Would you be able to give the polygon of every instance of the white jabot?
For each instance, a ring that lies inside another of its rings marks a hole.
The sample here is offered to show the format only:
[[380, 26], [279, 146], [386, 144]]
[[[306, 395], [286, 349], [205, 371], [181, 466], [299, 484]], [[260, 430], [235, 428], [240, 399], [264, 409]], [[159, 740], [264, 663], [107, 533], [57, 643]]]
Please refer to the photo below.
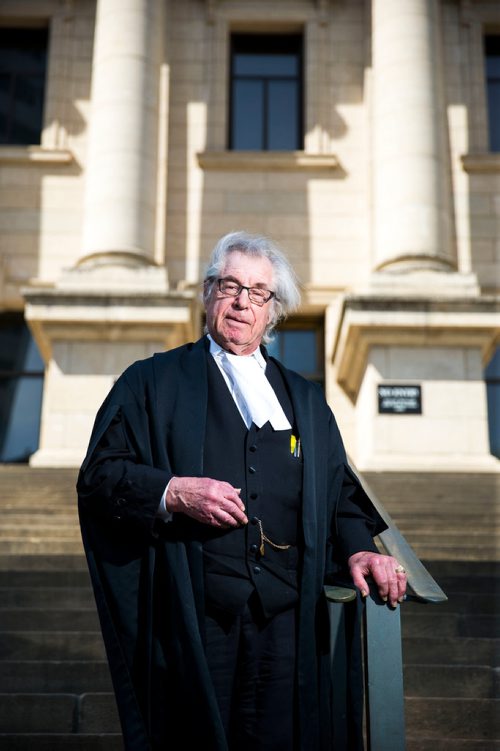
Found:
[[248, 429], [254, 423], [260, 428], [269, 420], [274, 430], [286, 430], [292, 428], [275, 393], [265, 374], [266, 362], [259, 348], [250, 355], [234, 355], [223, 350], [210, 338], [210, 351], [222, 373], [237, 407]]

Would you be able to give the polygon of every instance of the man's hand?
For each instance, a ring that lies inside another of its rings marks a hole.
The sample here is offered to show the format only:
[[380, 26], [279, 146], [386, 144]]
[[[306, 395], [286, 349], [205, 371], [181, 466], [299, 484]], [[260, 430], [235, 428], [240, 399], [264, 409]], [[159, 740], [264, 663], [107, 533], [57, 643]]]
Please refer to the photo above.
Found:
[[398, 603], [403, 601], [407, 582], [405, 572], [394, 557], [367, 551], [361, 551], [351, 556], [348, 560], [348, 565], [354, 584], [360, 589], [363, 596], [368, 596], [369, 588], [365, 577], [370, 576], [377, 586], [381, 599], [389, 603], [392, 607], [396, 607]]
[[244, 505], [239, 495], [241, 489], [235, 489], [229, 483], [208, 478], [184, 477], [173, 477], [169, 484], [165, 500], [167, 511], [183, 513], [202, 523], [221, 528], [234, 528], [248, 523]]

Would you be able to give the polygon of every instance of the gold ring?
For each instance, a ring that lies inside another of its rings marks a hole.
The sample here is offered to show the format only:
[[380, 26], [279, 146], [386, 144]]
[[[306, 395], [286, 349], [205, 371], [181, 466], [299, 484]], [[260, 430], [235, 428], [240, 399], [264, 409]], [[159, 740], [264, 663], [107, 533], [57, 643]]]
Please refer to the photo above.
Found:
[[398, 573], [406, 573], [406, 571], [404, 567], [400, 565], [396, 567], [395, 572]]

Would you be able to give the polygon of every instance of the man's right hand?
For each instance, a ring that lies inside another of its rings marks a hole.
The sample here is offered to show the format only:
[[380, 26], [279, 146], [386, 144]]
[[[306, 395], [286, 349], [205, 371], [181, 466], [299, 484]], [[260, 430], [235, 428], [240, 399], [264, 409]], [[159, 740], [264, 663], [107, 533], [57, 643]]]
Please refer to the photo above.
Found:
[[239, 495], [241, 489], [236, 489], [229, 483], [208, 478], [186, 477], [173, 477], [169, 484], [165, 500], [167, 510], [176, 513], [183, 513], [202, 523], [221, 528], [234, 528], [248, 523], [244, 505]]

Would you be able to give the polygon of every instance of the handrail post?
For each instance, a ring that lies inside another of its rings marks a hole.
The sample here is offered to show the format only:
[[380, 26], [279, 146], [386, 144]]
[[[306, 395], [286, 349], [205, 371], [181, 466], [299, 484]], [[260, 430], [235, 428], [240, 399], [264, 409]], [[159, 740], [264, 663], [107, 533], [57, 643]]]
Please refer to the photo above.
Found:
[[330, 671], [334, 678], [334, 686], [332, 686], [331, 706], [332, 716], [336, 720], [333, 724], [333, 748], [337, 751], [348, 751], [349, 746], [347, 725], [348, 703], [347, 695], [349, 678], [348, 671], [346, 641], [346, 605], [356, 600], [356, 591], [350, 588], [330, 586], [325, 586], [325, 592], [328, 602], [330, 629]]
[[365, 686], [368, 751], [405, 751], [405, 728], [402, 651], [400, 607], [393, 609], [380, 599], [376, 587], [371, 586], [369, 595], [366, 599], [364, 612]]

